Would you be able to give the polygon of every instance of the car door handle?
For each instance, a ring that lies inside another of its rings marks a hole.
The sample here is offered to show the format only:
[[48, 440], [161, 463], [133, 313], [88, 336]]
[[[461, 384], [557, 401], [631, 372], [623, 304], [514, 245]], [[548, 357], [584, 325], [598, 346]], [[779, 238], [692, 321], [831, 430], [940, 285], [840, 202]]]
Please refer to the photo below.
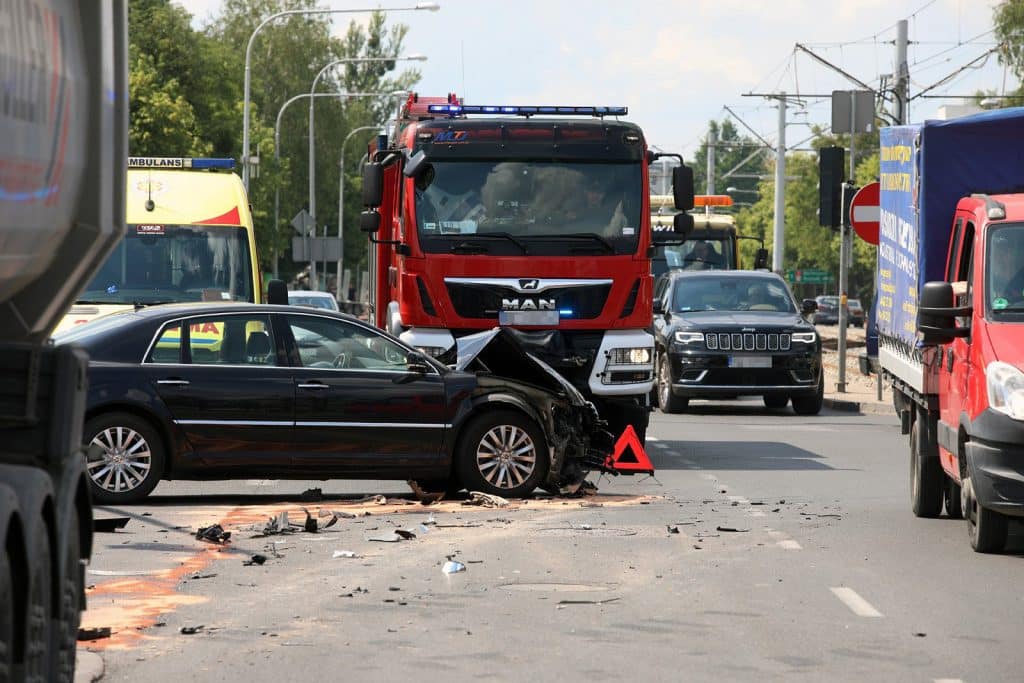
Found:
[[186, 386], [191, 383], [187, 380], [175, 378], [171, 378], [169, 379], [161, 379], [156, 382], [158, 385], [173, 386]]
[[298, 384], [298, 388], [323, 390], [328, 388], [327, 384], [320, 382], [310, 382], [306, 383], [302, 383]]

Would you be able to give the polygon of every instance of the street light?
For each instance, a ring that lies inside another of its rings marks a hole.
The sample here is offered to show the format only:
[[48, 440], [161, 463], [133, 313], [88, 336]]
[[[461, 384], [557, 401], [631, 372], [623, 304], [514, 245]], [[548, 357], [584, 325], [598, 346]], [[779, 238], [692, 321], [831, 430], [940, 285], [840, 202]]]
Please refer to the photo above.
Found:
[[296, 15], [360, 13], [370, 12], [413, 11], [419, 10], [436, 11], [440, 9], [439, 4], [432, 2], [428, 2], [409, 7], [344, 9], [307, 9], [285, 10], [274, 14], [268, 17], [259, 24], [250, 36], [247, 44], [244, 69], [242, 166], [243, 183], [247, 192], [249, 187], [249, 105], [251, 85], [251, 54], [254, 41], [258, 33], [269, 23], [284, 16]]
[[[330, 97], [335, 98], [341, 96], [337, 93], [302, 93], [292, 97], [283, 103], [277, 115], [275, 124], [274, 135], [275, 161], [280, 161], [280, 128], [283, 115], [288, 106], [301, 99], [315, 97]], [[366, 93], [343, 93], [347, 97], [380, 97], [392, 95], [393, 93], [382, 92]], [[274, 228], [275, 234], [279, 224], [279, 188], [275, 188], [275, 207]], [[315, 280], [315, 265], [311, 272], [311, 286]], [[275, 246], [275, 278], [277, 273], [277, 255]]]
[[[309, 105], [309, 131], [308, 138], [309, 142], [308, 161], [309, 165], [308, 180], [308, 195], [309, 211], [314, 225], [316, 225], [316, 208], [315, 185], [316, 176], [315, 167], [315, 132], [314, 119], [315, 99], [310, 96]], [[318, 83], [321, 78], [329, 69], [340, 64], [403, 61], [426, 61], [427, 57], [421, 54], [416, 54], [403, 57], [340, 58], [330, 62], [320, 69], [313, 80], [310, 90], [311, 96], [315, 91]], [[315, 282], [315, 268], [311, 275], [311, 279]]]
[[759, 190], [751, 190], [743, 189], [732, 186], [726, 188], [726, 194], [739, 193], [747, 193], [756, 195], [760, 195]]

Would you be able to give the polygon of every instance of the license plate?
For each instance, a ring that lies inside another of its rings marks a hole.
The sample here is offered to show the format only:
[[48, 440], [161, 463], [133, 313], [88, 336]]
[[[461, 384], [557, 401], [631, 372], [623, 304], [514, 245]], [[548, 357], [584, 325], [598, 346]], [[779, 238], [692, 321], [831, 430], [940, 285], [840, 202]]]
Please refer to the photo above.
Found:
[[499, 311], [499, 325], [536, 326], [557, 326], [559, 322], [559, 311]]
[[729, 356], [729, 367], [734, 368], [772, 368], [772, 356], [756, 356], [752, 355], [746, 356], [734, 356]]

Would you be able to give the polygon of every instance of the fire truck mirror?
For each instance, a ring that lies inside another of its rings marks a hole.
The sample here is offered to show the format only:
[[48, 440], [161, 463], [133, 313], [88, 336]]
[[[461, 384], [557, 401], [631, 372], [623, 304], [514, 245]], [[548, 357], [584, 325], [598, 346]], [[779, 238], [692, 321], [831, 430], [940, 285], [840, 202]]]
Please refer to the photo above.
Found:
[[374, 234], [378, 232], [380, 228], [381, 218], [380, 214], [375, 210], [371, 210], [362, 212], [360, 218], [360, 228], [362, 232], [369, 234]]
[[692, 168], [684, 165], [673, 167], [673, 190], [675, 209], [682, 211], [687, 211], [694, 208], [694, 178]]
[[418, 178], [428, 165], [425, 154], [421, 149], [410, 156], [407, 160], [403, 169], [403, 173], [406, 177], [413, 178]]
[[376, 162], [372, 162], [365, 165], [363, 171], [362, 196], [363, 205], [367, 207], [379, 207], [383, 198], [383, 169], [380, 163]]

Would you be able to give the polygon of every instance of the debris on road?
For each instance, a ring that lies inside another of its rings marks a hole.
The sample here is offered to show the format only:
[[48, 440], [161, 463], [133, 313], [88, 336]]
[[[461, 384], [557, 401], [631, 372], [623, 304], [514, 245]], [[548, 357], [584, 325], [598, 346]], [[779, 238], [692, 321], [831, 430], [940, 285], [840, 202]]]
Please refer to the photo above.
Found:
[[196, 534], [196, 539], [218, 544], [222, 544], [230, 542], [231, 533], [224, 530], [220, 524], [215, 524], [208, 527], [200, 527]]
[[198, 625], [194, 626], [184, 626], [180, 628], [180, 634], [191, 635], [196, 634], [204, 629], [204, 625]]
[[481, 492], [474, 491], [469, 493], [469, 500], [463, 501], [462, 505], [480, 506], [492, 508], [501, 508], [510, 506], [510, 501], [502, 497]]
[[355, 514], [344, 511], [320, 508], [318, 511], [318, 517], [322, 518], [325, 517], [332, 517], [338, 518], [353, 519], [357, 517]]
[[445, 498], [446, 491], [436, 492], [428, 491], [421, 486], [417, 480], [407, 480], [407, 483], [410, 487], [415, 498], [423, 505], [429, 505], [433, 503], [439, 502]]
[[211, 573], [203, 574], [197, 573], [189, 577], [192, 580], [196, 580], [212, 578], [216, 577], [218, 573]]
[[347, 550], [335, 550], [332, 555], [332, 558], [359, 558], [359, 555], [353, 551]]
[[397, 542], [405, 540], [410, 540], [416, 538], [415, 533], [400, 529], [393, 529], [385, 534], [382, 534], [368, 537], [367, 540], [377, 542]]
[[680, 532], [678, 526], [667, 525], [667, 530], [669, 534], [680, 534]]
[[93, 520], [93, 531], [99, 533], [113, 533], [118, 529], [124, 528], [130, 519], [129, 517], [116, 517], [112, 518], [102, 518]]
[[97, 627], [95, 628], [79, 628], [77, 636], [77, 641], [90, 641], [107, 638], [111, 637], [112, 631], [111, 627]]
[[318, 488], [311, 488], [304, 491], [300, 496], [300, 500], [304, 502], [320, 502], [323, 498], [322, 489]]
[[619, 601], [620, 597], [616, 597], [603, 600], [576, 600], [568, 599], [560, 600], [557, 604], [557, 608], [561, 609], [569, 605], [603, 605], [613, 603]]
[[442, 572], [448, 575], [456, 573], [465, 572], [466, 570], [466, 565], [462, 563], [449, 558], [442, 567]]
[[245, 566], [262, 565], [266, 562], [267, 558], [266, 556], [259, 554], [253, 554], [249, 560], [243, 561], [243, 565]]
[[716, 530], [721, 532], [744, 533], [751, 531], [748, 527], [747, 529], [733, 527], [721, 526], [717, 526]]

